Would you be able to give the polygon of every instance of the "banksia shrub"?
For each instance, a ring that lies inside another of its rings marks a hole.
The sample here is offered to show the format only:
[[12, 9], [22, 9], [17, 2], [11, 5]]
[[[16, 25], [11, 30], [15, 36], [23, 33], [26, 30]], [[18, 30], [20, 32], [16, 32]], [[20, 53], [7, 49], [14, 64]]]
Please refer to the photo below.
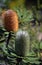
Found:
[[16, 12], [12, 10], [8, 10], [6, 11], [5, 11], [2, 15], [4, 22], [4, 26], [6, 29], [6, 30], [10, 32], [11, 31], [12, 31], [16, 32], [18, 29], [18, 17]]
[[30, 41], [29, 35], [27, 31], [25, 31], [19, 30], [21, 31], [18, 31], [16, 35], [16, 39], [15, 48], [16, 54], [23, 57], [24, 56], [28, 56], [29, 51], [29, 47]]

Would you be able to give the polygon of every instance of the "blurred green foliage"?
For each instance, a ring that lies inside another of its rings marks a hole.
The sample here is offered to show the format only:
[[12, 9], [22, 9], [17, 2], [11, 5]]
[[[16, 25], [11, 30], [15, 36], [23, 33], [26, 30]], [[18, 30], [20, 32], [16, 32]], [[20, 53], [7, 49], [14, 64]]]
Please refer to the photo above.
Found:
[[[18, 8], [17, 5], [13, 6], [13, 8], [10, 8], [16, 11], [18, 15], [19, 18], [19, 26], [20, 26], [20, 29], [24, 29], [24, 30], [27, 30], [29, 32], [29, 35], [30, 35], [30, 53], [28, 53], [28, 57], [20, 57], [20, 56], [17, 56], [15, 52], [15, 36], [16, 34], [12, 32], [11, 32], [11, 37], [9, 41], [9, 45], [8, 45], [8, 48], [6, 48], [7, 38], [8, 38], [9, 32], [6, 31], [3, 26], [2, 27], [0, 26], [0, 58], [2, 56], [3, 57], [6, 59], [4, 60], [7, 63], [11, 65], [13, 64], [16, 64], [16, 58], [22, 58], [23, 59], [22, 62], [20, 63], [20, 65], [21, 65], [21, 63], [23, 63], [23, 65], [25, 65], [27, 63], [27, 64], [30, 63], [30, 64], [34, 64], [35, 63], [35, 64], [39, 64], [40, 62], [39, 62], [39, 59], [40, 59], [40, 49], [42, 49], [42, 41], [40, 41], [40, 42], [37, 40], [37, 37], [36, 34], [37, 34], [37, 32], [42, 32], [42, 25], [39, 27], [37, 23], [35, 27], [33, 27], [30, 24], [32, 20], [34, 20], [34, 17], [36, 17], [36, 19], [37, 19], [39, 20], [42, 19], [42, 15], [40, 14], [40, 11], [37, 10], [36, 9], [34, 6], [33, 9], [32, 8], [28, 10], [25, 8], [25, 6], [23, 5], [24, 2], [23, 1], [22, 2], [18, 0], [14, 0], [15, 2], [18, 1], [18, 3], [15, 4], [22, 3], [22, 5], [21, 4], [18, 5]], [[0, 2], [2, 2], [9, 7], [9, 3], [12, 2], [13, 0], [0, 0]], [[0, 8], [0, 13], [3, 10]], [[20, 7], [19, 5], [21, 5]], [[39, 46], [39, 44], [41, 45]], [[34, 14], [36, 14], [34, 15]], [[2, 22], [0, 21], [0, 22]], [[23, 2], [23, 3], [22, 3]], [[33, 13], [34, 12], [34, 13]], [[9, 53], [10, 52], [10, 53]], [[7, 59], [7, 60], [6, 60]]]
[[23, 6], [19, 7], [13, 9], [17, 12], [19, 19], [20, 22], [31, 22], [29, 21], [33, 20], [33, 15], [32, 10], [28, 10]]
[[[30, 64], [36, 63], [34, 64], [39, 64], [41, 62], [38, 61], [40, 58], [39, 50], [42, 49], [42, 42], [40, 42], [40, 49], [39, 46], [39, 41], [37, 41], [36, 36], [37, 31], [38, 33], [37, 25], [35, 28], [31, 28], [31, 25], [30, 28], [27, 29], [30, 35], [30, 39], [31, 39], [30, 43], [31, 47], [30, 45], [31, 50], [30, 48], [30, 53], [28, 53], [28, 57], [21, 57], [16, 55], [15, 52], [15, 33], [11, 32], [11, 36], [12, 35], [10, 40], [9, 43], [8, 48], [6, 48], [6, 44], [7, 42], [6, 41], [8, 37], [9, 32], [7, 32], [4, 28], [0, 27], [0, 32], [1, 30], [0, 35], [0, 48], [3, 50], [0, 51], [0, 55], [3, 55], [4, 58], [5, 56], [8, 61], [3, 60], [9, 64], [16, 64], [16, 58], [22, 58], [23, 59], [21, 63], [23, 62], [23, 64], [28, 63], [32, 63]], [[11, 53], [8, 52], [9, 50], [10, 52]], [[30, 25], [29, 23], [28, 25]], [[1, 32], [2, 32], [2, 33], [1, 34]], [[39, 54], [39, 55], [38, 56], [38, 54]]]

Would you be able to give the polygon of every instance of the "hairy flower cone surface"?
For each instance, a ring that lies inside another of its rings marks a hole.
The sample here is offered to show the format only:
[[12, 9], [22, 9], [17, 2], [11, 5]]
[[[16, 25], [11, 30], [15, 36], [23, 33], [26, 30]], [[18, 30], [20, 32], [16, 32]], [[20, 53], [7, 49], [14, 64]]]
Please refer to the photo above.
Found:
[[11, 31], [12, 31], [16, 32], [18, 29], [18, 17], [16, 12], [12, 10], [8, 10], [4, 12], [2, 16], [4, 21], [4, 26], [6, 29], [6, 30], [10, 32]]
[[23, 31], [21, 30], [17, 32], [16, 37], [15, 50], [17, 55], [22, 56], [28, 56], [29, 51], [30, 39], [29, 35], [27, 31]]

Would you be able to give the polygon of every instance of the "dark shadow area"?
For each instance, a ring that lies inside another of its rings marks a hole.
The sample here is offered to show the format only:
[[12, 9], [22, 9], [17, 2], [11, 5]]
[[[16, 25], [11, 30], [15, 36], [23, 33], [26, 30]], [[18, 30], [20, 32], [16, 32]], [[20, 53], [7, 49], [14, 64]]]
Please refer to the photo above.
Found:
[[31, 5], [36, 5], [37, 7], [37, 0], [26, 0], [25, 3], [26, 7], [30, 6], [31, 8]]

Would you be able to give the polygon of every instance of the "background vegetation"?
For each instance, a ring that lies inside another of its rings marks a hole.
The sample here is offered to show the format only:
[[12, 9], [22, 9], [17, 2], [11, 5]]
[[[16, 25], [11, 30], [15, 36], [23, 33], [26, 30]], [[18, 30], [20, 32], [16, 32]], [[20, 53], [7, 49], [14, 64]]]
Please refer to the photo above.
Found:
[[[31, 8], [31, 5], [30, 8], [27, 4], [26, 6], [25, 0], [0, 0], [0, 14], [1, 14], [5, 11], [9, 9], [11, 9], [17, 12], [19, 20], [19, 29], [25, 30], [29, 33], [30, 37], [30, 52], [28, 53], [28, 57], [22, 57], [22, 62], [21, 61], [19, 65], [34, 65], [32, 64], [40, 65], [41, 62], [42, 64], [42, 61], [38, 61], [41, 60], [42, 60], [42, 36], [41, 39], [39, 40], [38, 38], [40, 37], [38, 37], [41, 33], [41, 37], [42, 35], [41, 32], [42, 34], [42, 3], [41, 6], [39, 1], [41, 0], [38, 0], [38, 2], [36, 6], [34, 5], [33, 4]], [[8, 47], [6, 49], [6, 45], [9, 32], [7, 32], [3, 26], [2, 19], [1, 15], [0, 17], [0, 64], [2, 64], [2, 63], [6, 65], [8, 64], [13, 65], [14, 64], [15, 65], [17, 63], [16, 58], [21, 58], [20, 56], [16, 55], [14, 51], [15, 51], [15, 35], [17, 35], [13, 32], [11, 32], [11, 39], [10, 39]]]

